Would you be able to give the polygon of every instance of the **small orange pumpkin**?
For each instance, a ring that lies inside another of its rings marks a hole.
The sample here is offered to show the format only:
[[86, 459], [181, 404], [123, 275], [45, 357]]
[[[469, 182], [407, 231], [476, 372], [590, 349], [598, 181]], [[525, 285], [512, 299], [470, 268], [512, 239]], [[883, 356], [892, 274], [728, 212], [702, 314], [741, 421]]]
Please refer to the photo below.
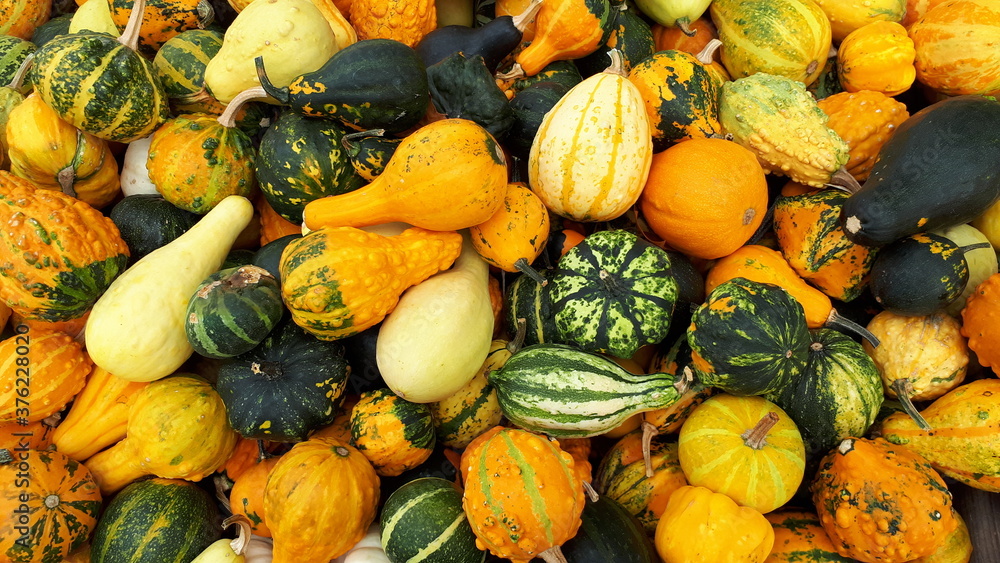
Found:
[[[0, 423], [24, 419], [30, 422], [42, 420], [59, 411], [80, 392], [93, 365], [80, 344], [65, 334], [57, 332], [39, 333], [30, 332], [25, 334], [16, 334], [0, 343]], [[23, 397], [29, 397], [30, 408], [24, 401]]]
[[968, 338], [968, 347], [975, 353], [981, 365], [994, 368], [994, 371], [1000, 371], [1000, 274], [994, 274], [981, 283], [969, 297], [961, 314], [963, 322], [961, 330], [962, 334]]
[[907, 34], [906, 29], [898, 23], [889, 21], [875, 21], [853, 31], [841, 43], [837, 53], [839, 79], [844, 89], [850, 92], [869, 90], [881, 92], [889, 96], [895, 96], [909, 89], [916, 76], [914, 43]]
[[266, 513], [264, 507], [264, 493], [269, 473], [280, 460], [280, 456], [259, 459], [246, 470], [242, 472], [230, 491], [229, 500], [231, 510], [234, 515], [243, 514], [250, 520], [250, 526], [254, 535], [265, 537], [272, 537], [272, 534], [266, 522]]
[[684, 51], [695, 55], [702, 51], [711, 39], [718, 39], [718, 32], [712, 20], [707, 16], [703, 16], [690, 23], [688, 27], [692, 34], [688, 34], [678, 26], [664, 26], [657, 23], [651, 26], [651, 31], [653, 36], [655, 51], [674, 50]]
[[994, 0], [952, 0], [938, 5], [926, 12], [924, 16], [910, 27], [909, 35], [915, 46], [916, 79], [938, 92], [947, 95], [978, 94], [995, 95], [1000, 92], [1000, 50], [996, 49], [1000, 35], [1000, 5]]

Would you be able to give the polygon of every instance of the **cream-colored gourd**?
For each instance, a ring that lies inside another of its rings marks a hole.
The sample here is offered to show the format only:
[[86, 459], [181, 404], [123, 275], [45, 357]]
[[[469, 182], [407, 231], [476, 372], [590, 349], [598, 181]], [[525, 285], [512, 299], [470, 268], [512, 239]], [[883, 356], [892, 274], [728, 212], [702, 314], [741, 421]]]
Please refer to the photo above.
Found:
[[442, 400], [465, 386], [475, 375], [487, 356], [492, 340], [494, 321], [489, 293], [489, 269], [466, 235], [462, 251], [451, 269], [439, 273], [404, 292], [397, 305], [381, 324], [376, 346], [376, 359], [379, 370], [388, 387], [399, 396], [411, 402], [428, 403]]
[[625, 213], [638, 199], [649, 173], [652, 155], [652, 140], [650, 124], [641, 93], [625, 76], [620, 53], [613, 49], [611, 53], [613, 63], [609, 68], [582, 81], [565, 94], [545, 116], [532, 144], [529, 155], [529, 184], [550, 210], [557, 214], [575, 221], [590, 222], [611, 220]]
[[69, 33], [77, 33], [82, 31], [103, 32], [118, 38], [120, 33], [111, 16], [109, 1], [104, 0], [92, 1], [88, 0], [76, 10], [71, 18], [69, 28]]
[[231, 524], [238, 524], [240, 529], [238, 536], [234, 539], [223, 538], [212, 543], [199, 554], [191, 563], [244, 563], [248, 560], [245, 554], [247, 545], [251, 539], [251, 523], [245, 515], [240, 514], [228, 517], [223, 523], [224, 528]]
[[121, 192], [126, 196], [140, 194], [159, 194], [158, 190], [149, 177], [147, 166], [148, 154], [151, 136], [147, 136], [129, 143], [124, 155], [120, 176]]
[[221, 102], [228, 103], [241, 91], [260, 85], [254, 62], [255, 57], [261, 56], [268, 71], [268, 78], [275, 87], [286, 87], [296, 76], [317, 70], [338, 51], [336, 36], [321, 11], [309, 0], [262, 0], [252, 2], [236, 16], [226, 31], [222, 47], [206, 66], [204, 75], [207, 88]]
[[642, 12], [658, 23], [666, 27], [676, 26], [682, 29], [686, 34], [693, 35], [694, 33], [688, 26], [703, 15], [707, 10], [711, 0], [636, 0], [636, 3]]
[[88, 353], [96, 364], [119, 377], [131, 381], [155, 381], [173, 373], [194, 352], [185, 334], [184, 324], [188, 302], [200, 283], [209, 275], [219, 269], [237, 236], [245, 229], [253, 215], [253, 205], [242, 196], [229, 196], [199, 220], [197, 224], [175, 240], [145, 256], [117, 278], [95, 304], [86, 324], [85, 337]]

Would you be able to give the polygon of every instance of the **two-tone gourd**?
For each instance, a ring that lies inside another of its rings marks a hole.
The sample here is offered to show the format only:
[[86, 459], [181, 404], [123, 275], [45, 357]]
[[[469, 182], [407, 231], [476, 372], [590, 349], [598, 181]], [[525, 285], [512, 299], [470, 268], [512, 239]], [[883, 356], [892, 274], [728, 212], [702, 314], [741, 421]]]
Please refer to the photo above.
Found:
[[576, 59], [591, 53], [607, 40], [616, 16], [616, 11], [608, 0], [554, 0], [543, 2], [535, 18], [534, 33], [531, 43], [515, 56], [516, 65], [528, 76], [536, 75], [552, 62]]
[[392, 493], [386, 500], [380, 514], [380, 543], [391, 561], [408, 561], [414, 558], [428, 557], [458, 563], [480, 563], [485, 556], [476, 546], [476, 540], [462, 506], [462, 491], [455, 483], [439, 477], [425, 477], [410, 481]]
[[[165, 42], [184, 31], [203, 29], [214, 22], [214, 9], [208, 0], [147, 0], [142, 12], [142, 21], [138, 35], [138, 53], [151, 58]], [[111, 19], [119, 32], [124, 33], [134, 7], [134, 0], [107, 0]]]
[[647, 15], [658, 24], [667, 28], [678, 27], [686, 36], [693, 36], [697, 31], [691, 28], [691, 24], [700, 18], [709, 8], [710, 0], [642, 0], [636, 3], [643, 14]]

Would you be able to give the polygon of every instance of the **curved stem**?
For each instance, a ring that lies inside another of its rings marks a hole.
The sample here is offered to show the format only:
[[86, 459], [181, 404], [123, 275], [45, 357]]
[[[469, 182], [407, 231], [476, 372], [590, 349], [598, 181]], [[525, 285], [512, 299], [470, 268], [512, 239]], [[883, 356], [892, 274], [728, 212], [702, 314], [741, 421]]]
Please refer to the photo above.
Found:
[[871, 331], [857, 323], [841, 315], [834, 309], [832, 309], [826, 321], [825, 326], [845, 330], [860, 336], [866, 340], [873, 348], [877, 348], [880, 344], [880, 340]]
[[122, 33], [118, 39], [120, 43], [134, 51], [138, 49], [138, 41], [144, 12], [146, 4], [146, 0], [135, 0], [127, 23]]
[[825, 184], [826, 187], [830, 187], [844, 191], [849, 194], [853, 194], [859, 191], [862, 186], [843, 166], [834, 173], [829, 182]]
[[685, 17], [684, 18], [680, 18], [675, 21], [675, 25], [688, 37], [692, 37], [696, 34], [696, 30], [691, 29], [690, 24], [690, 20]]
[[587, 496], [591, 502], [597, 502], [600, 498], [597, 492], [592, 486], [590, 482], [584, 480], [583, 487]]
[[568, 563], [559, 546], [554, 546], [538, 554], [546, 563]]
[[62, 169], [57, 173], [56, 178], [61, 188], [62, 192], [71, 197], [78, 197], [74, 187], [76, 176], [75, 170], [72, 164]]
[[249, 88], [240, 92], [226, 105], [226, 109], [217, 119], [218, 123], [227, 128], [234, 128], [236, 115], [243, 105], [252, 100], [257, 99], [263, 99], [270, 96], [263, 88], [258, 86]]
[[231, 525], [236, 524], [239, 526], [238, 536], [230, 541], [230, 547], [237, 556], [243, 555], [250, 541], [252, 532], [251, 522], [247, 516], [243, 514], [235, 514], [225, 519], [222, 523], [223, 529], [227, 528]]
[[601, 72], [625, 76], [629, 73], [625, 72], [624, 59], [620, 50], [616, 48], [613, 48], [607, 53], [611, 60], [611, 64]]
[[542, 5], [542, 0], [532, 0], [523, 12], [517, 15], [512, 17], [512, 25], [519, 31], [523, 33], [528, 24], [532, 22]]
[[514, 264], [515, 268], [520, 272], [526, 275], [538, 284], [543, 287], [548, 284], [548, 279], [544, 278], [541, 274], [528, 263], [526, 258], [523, 257], [516, 260]]
[[508, 342], [505, 348], [512, 354], [516, 353], [523, 345], [526, 334], [526, 319], [522, 317], [517, 319], [517, 328], [513, 339]]
[[203, 29], [209, 26], [215, 19], [215, 10], [209, 1], [205, 0], [200, 0], [196, 8], [198, 19], [198, 24], [200, 29]]
[[524, 78], [525, 74], [523, 69], [520, 64], [515, 62], [512, 67], [508, 72], [504, 73], [498, 73], [494, 75], [494, 78], [502, 80], [507, 80]]
[[716, 38], [712, 38], [696, 56], [696, 58], [702, 65], [711, 65], [714, 61], [714, 56], [717, 50], [723, 46], [723, 42]]
[[385, 129], [372, 129], [370, 130], [360, 131], [347, 134], [342, 137], [341, 142], [344, 149], [347, 150], [350, 156], [356, 156], [358, 152], [357, 146], [352, 142], [356, 139], [361, 138], [366, 138], [372, 136], [376, 136], [381, 137], [385, 135]]
[[893, 381], [891, 387], [896, 394], [904, 410], [921, 430], [928, 431], [932, 430], [932, 428], [923, 417], [918, 410], [913, 404], [910, 398], [914, 393], [912, 382], [907, 378], [901, 378]]
[[959, 247], [959, 250], [964, 254], [973, 250], [981, 249], [992, 248], [992, 244], [988, 242], [982, 242], [978, 243], [975, 243]]
[[265, 93], [283, 104], [289, 104], [289, 92], [287, 87], [283, 88], [277, 87], [270, 82], [265, 70], [262, 56], [257, 56], [254, 60], [255, 69], [259, 82]]
[[36, 53], [32, 52], [24, 59], [18, 68], [7, 87], [16, 90], [20, 91], [23, 86], [24, 80], [31, 66]]
[[654, 425], [646, 420], [641, 424], [642, 432], [642, 443], [641, 447], [643, 456], [646, 477], [651, 479], [654, 475], [651, 458], [651, 442], [653, 438], [659, 434], [659, 429]]
[[774, 411], [766, 413], [754, 427], [746, 432], [741, 436], [748, 447], [758, 450], [762, 449], [766, 444], [766, 438], [768, 433], [779, 420], [779, 415]]

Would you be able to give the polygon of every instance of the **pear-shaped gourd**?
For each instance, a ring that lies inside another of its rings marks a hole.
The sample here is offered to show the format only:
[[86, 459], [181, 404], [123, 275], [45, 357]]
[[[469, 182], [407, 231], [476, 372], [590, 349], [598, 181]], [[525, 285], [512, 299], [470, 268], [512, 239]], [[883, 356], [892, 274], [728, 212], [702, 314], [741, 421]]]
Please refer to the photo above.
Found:
[[253, 213], [253, 205], [243, 196], [230, 196], [224, 199], [193, 227], [175, 240], [147, 255], [117, 278], [95, 304], [86, 325], [85, 334], [88, 352], [95, 363], [119, 377], [132, 381], [154, 381], [173, 373], [193, 352], [184, 329], [188, 301], [202, 281], [221, 266], [235, 239], [249, 223]]
[[380, 326], [376, 348], [376, 360], [382, 377], [393, 392], [410, 402], [427, 403], [443, 400], [465, 386], [475, 375], [484, 362], [491, 345], [494, 321], [489, 292], [489, 270], [487, 264], [479, 255], [467, 236], [462, 251], [452, 268], [437, 274], [406, 291], [397, 305]]
[[712, 0], [637, 0], [636, 4], [643, 13], [662, 26], [669, 27], [675, 26], [679, 28], [688, 36], [692, 36], [696, 33], [688, 26], [702, 16], [708, 8]]

